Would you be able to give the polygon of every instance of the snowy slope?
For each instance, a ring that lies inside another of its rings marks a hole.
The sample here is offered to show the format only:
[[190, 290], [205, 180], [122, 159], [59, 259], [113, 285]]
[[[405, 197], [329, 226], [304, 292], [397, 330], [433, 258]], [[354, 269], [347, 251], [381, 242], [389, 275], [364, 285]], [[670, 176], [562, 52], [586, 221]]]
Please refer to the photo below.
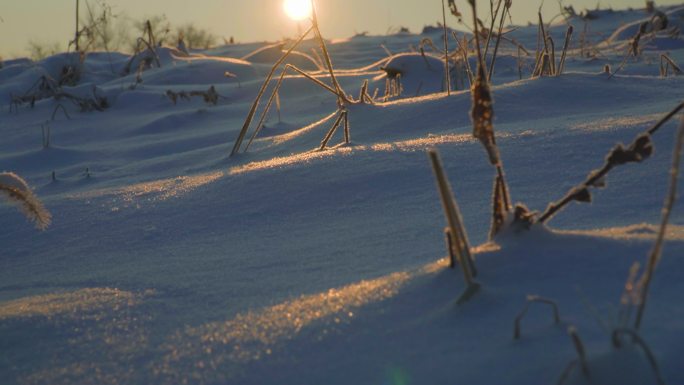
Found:
[[[81, 83], [66, 91], [83, 97], [106, 96], [107, 110], [84, 112], [67, 100], [50, 98], [3, 113], [0, 123], [0, 171], [13, 171], [27, 179], [53, 215], [52, 227], [38, 234], [12, 206], [0, 206], [0, 373], [7, 384], [316, 384], [555, 383], [576, 354], [566, 329], [574, 324], [586, 345], [594, 383], [646, 384], [654, 378], [641, 351], [613, 350], [609, 339], [632, 262], [644, 262], [652, 244], [667, 186], [676, 121], [669, 122], [654, 137], [656, 153], [648, 162], [616, 168], [591, 205], [571, 205], [544, 228], [487, 242], [493, 171], [480, 144], [471, 135], [468, 91], [440, 92], [439, 60], [430, 55], [430, 69], [414, 51], [424, 36], [405, 34], [335, 40], [328, 45], [343, 88], [355, 97], [365, 79], [371, 92], [385, 89], [383, 66], [406, 64], [405, 94], [382, 104], [350, 106], [352, 145], [314, 152], [332, 123], [336, 97], [302, 77], [288, 75], [280, 92], [281, 122], [274, 110], [248, 152], [228, 157], [252, 102], [278, 53], [269, 45], [234, 45], [187, 56], [173, 49], [160, 50], [161, 68], [147, 69], [138, 84], [135, 73], [120, 76], [130, 57], [120, 54], [89, 54]], [[577, 35], [562, 77], [528, 79], [534, 58], [524, 58], [525, 78], [518, 79], [517, 49], [504, 43], [493, 86], [497, 137], [514, 200], [540, 212], [597, 167], [616, 142], [628, 143], [684, 99], [684, 78], [658, 76], [661, 52], [684, 64], [682, 38], [659, 36], [612, 78], [602, 72], [605, 63], [617, 68], [624, 59], [628, 27], [647, 16], [638, 11], [609, 13], [588, 23], [597, 55], [581, 58]], [[683, 290], [684, 210], [676, 208], [642, 329], [669, 384], [681, 383]], [[464, 306], [454, 304], [464, 285], [459, 271], [445, 268], [444, 218], [425, 150], [439, 148], [474, 247], [483, 290]], [[0, 68], [0, 101], [9, 111], [11, 95], [21, 95], [43, 75], [55, 77], [71, 57], [61, 54], [38, 63], [17, 61]], [[513, 342], [513, 320], [530, 293], [552, 298], [560, 303], [561, 325], [553, 325], [548, 309], [534, 307], [523, 324], [523, 339]], [[213, 85], [220, 96], [217, 106], [196, 98], [171, 102], [166, 91], [207, 91]], [[536, 26], [516, 28], [510, 35], [535, 52]], [[307, 42], [293, 64], [315, 68], [314, 42]], [[567, 25], [560, 23], [550, 28], [556, 42], [561, 42]], [[667, 8], [673, 24], [682, 24], [679, 7]], [[50, 147], [41, 146], [41, 126], [50, 128]], [[585, 383], [580, 370], [573, 372], [567, 383]], [[395, 54], [410, 54], [389, 59], [381, 44]], [[580, 32], [584, 20], [570, 20]]]

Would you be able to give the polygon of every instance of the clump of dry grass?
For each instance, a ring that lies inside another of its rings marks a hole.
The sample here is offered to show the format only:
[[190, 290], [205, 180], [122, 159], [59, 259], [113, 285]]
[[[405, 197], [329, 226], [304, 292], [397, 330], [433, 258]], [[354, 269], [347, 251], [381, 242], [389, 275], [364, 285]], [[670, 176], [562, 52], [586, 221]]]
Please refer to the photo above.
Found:
[[70, 101], [77, 106], [84, 112], [96, 110], [103, 111], [109, 107], [109, 102], [106, 97], [98, 95], [97, 88], [93, 85], [92, 92], [92, 97], [82, 97], [71, 94], [62, 89], [62, 84], [50, 77], [45, 75], [39, 78], [29, 89], [21, 95], [15, 95], [11, 94], [10, 112], [14, 111], [18, 112], [20, 106], [28, 104], [30, 108], [34, 108], [36, 102], [50, 98], [57, 100], [65, 99]]
[[38, 230], [44, 230], [51, 224], [51, 214], [45, 208], [38, 198], [36, 197], [23, 179], [14, 173], [8, 172], [0, 173], [0, 195], [5, 197], [5, 199], [11, 203], [16, 205], [29, 221], [33, 222]]
[[219, 100], [220, 96], [213, 85], [206, 91], [183, 91], [175, 92], [169, 89], [166, 93], [167, 97], [176, 105], [179, 99], [184, 100], [191, 100], [192, 97], [202, 97], [204, 101], [208, 104], [217, 105]]
[[134, 52], [123, 71], [123, 75], [129, 75], [132, 71], [132, 66], [135, 60], [140, 57], [141, 59], [138, 68], [138, 73], [147, 68], [150, 68], [153, 62], [158, 68], [161, 68], [161, 62], [156, 50], [157, 43], [152, 24], [150, 20], [145, 21], [142, 35], [136, 41]]

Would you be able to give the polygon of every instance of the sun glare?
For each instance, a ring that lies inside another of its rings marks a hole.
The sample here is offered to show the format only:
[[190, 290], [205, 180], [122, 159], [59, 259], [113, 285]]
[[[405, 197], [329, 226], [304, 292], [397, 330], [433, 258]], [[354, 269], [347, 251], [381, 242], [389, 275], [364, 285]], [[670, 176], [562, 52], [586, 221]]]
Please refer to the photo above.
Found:
[[286, 14], [292, 19], [296, 21], [300, 21], [305, 19], [311, 16], [312, 10], [312, 5], [310, 0], [284, 0], [284, 9]]

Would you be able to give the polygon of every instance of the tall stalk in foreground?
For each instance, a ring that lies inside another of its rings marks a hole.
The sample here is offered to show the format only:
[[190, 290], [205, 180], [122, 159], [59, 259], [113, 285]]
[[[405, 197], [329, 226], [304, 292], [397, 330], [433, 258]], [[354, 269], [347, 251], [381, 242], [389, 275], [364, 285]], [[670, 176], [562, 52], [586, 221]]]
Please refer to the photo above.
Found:
[[475, 42], [478, 58], [478, 66], [475, 80], [471, 88], [472, 100], [471, 116], [473, 123], [473, 134], [484, 146], [488, 154], [490, 162], [496, 169], [493, 197], [493, 203], [492, 224], [490, 236], [496, 235], [502, 228], [507, 214], [511, 209], [509, 193], [503, 170], [503, 166], [495, 138], [493, 122], [493, 101], [491, 91], [489, 86], [487, 72], [480, 44], [476, 4], [476, 0], [469, 0], [472, 9], [475, 32]]
[[635, 322], [635, 330], [640, 328], [648, 297], [651, 282], [657, 265], [661, 257], [664, 240], [672, 209], [676, 200], [677, 192], [677, 185], [684, 142], [684, 118], [682, 118], [678, 132], [673, 155], [672, 165], [670, 173], [670, 187], [662, 212], [662, 219], [656, 241], [649, 256], [647, 269], [642, 278], [641, 289], [641, 296]]

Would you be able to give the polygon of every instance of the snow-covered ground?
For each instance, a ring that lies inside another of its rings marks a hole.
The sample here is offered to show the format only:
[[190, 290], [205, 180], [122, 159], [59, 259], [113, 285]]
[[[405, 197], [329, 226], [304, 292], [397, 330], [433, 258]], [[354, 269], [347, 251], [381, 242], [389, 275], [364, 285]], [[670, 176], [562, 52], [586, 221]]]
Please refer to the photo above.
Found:
[[[47, 98], [15, 107], [10, 103], [45, 76], [56, 78], [73, 57], [64, 53], [36, 63], [25, 60], [6, 61], [0, 71], [0, 171], [13, 171], [26, 179], [54, 216], [49, 230], [38, 233], [13, 206], [0, 205], [0, 383], [12, 384], [555, 384], [577, 354], [567, 329], [574, 326], [586, 349], [590, 381], [577, 366], [565, 381], [569, 384], [657, 384], [646, 355], [630, 343], [618, 350], [611, 343], [611, 331], [620, 326], [621, 297], [633, 262], [645, 264], [656, 235], [668, 182], [677, 118], [654, 134], [656, 153], [644, 163], [624, 165], [609, 174], [607, 189], [596, 191], [592, 205], [571, 204], [545, 226], [488, 241], [493, 170], [481, 145], [472, 135], [470, 91], [442, 92], [443, 67], [438, 57], [422, 57], [415, 51], [425, 36], [441, 42], [439, 30], [426, 35], [360, 36], [328, 43], [342, 88], [356, 97], [364, 80], [384, 99], [386, 67], [402, 70], [403, 94], [385, 102], [349, 106], [352, 145], [341, 145], [341, 131], [332, 140], [333, 149], [315, 151], [334, 119], [336, 98], [304, 77], [286, 76], [280, 94], [281, 118], [274, 110], [248, 152], [228, 157], [249, 109], [281, 47], [252, 44], [226, 46], [188, 56], [170, 47], [158, 50], [162, 67], [147, 69], [136, 82], [136, 60], [131, 75], [120, 76], [131, 58], [119, 53], [88, 54], [79, 84], [61, 90], [85, 98], [107, 98], [105, 111], [83, 112], [68, 99]], [[684, 77], [659, 75], [661, 53], [684, 65], [684, 39], [678, 36], [644, 36], [640, 58], [629, 58], [613, 78], [603, 72], [607, 63], [614, 72], [622, 65], [630, 40], [647, 14], [642, 10], [601, 13], [595, 20], [571, 19], [575, 33], [563, 76], [530, 79], [538, 27], [521, 27], [506, 35], [525, 45], [533, 56], [518, 58], [518, 49], [504, 41], [493, 78], [497, 137], [513, 200], [541, 212], [600, 165], [616, 142], [628, 143], [684, 100]], [[674, 209], [661, 263], [656, 273], [640, 334], [649, 345], [668, 384], [684, 383], [684, 258], [684, 207]], [[426, 150], [439, 149], [472, 242], [482, 290], [463, 306], [455, 303], [464, 287], [461, 271], [446, 268], [443, 214]], [[549, 309], [534, 303], [522, 324], [521, 339], [513, 340], [513, 323], [529, 294], [555, 299], [562, 319], [556, 325]], [[216, 106], [199, 97], [172, 102], [166, 91], [206, 91], [213, 85], [220, 96]], [[308, 40], [291, 63], [311, 72], [321, 65]], [[669, 7], [670, 26], [684, 28], [683, 8]], [[557, 47], [561, 47], [567, 25], [563, 21], [550, 28]], [[50, 146], [40, 141], [49, 126]], [[320, 71], [316, 76], [326, 83], [331, 79]]]

